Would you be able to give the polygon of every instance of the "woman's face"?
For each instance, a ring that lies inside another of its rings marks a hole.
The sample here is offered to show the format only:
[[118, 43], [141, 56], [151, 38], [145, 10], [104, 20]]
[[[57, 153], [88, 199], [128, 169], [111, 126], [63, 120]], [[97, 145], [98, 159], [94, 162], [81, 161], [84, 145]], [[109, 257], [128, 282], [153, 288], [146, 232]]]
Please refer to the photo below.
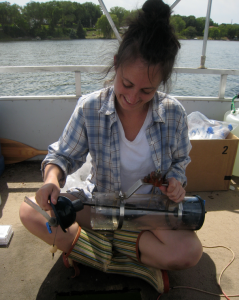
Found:
[[139, 112], [144, 110], [147, 104], [153, 97], [159, 85], [160, 85], [162, 76], [161, 75], [159, 66], [152, 66], [148, 67], [142, 60], [138, 59], [131, 63], [126, 63], [123, 65], [118, 67], [116, 71], [116, 76], [114, 82], [114, 90], [116, 95], [117, 101], [117, 110], [121, 110], [121, 112]]

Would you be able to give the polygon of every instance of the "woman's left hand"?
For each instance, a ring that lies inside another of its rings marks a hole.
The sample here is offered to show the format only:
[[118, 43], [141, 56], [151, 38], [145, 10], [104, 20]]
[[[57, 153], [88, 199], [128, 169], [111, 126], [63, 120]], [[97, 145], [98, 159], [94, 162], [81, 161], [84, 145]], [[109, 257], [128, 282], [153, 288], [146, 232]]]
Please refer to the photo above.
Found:
[[168, 187], [164, 186], [159, 187], [163, 194], [165, 194], [171, 200], [177, 203], [181, 202], [184, 198], [186, 193], [183, 187], [182, 186], [181, 182], [180, 182], [174, 178], [169, 178], [167, 179], [168, 183]]

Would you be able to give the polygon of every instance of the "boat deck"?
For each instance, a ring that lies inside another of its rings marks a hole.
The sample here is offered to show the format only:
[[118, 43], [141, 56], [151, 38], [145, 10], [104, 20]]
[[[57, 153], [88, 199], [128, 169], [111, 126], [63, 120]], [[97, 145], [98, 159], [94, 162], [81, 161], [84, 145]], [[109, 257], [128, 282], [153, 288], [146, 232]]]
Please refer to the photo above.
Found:
[[[0, 207], [0, 225], [12, 225], [14, 233], [8, 247], [0, 247], [0, 263], [1, 267], [0, 278], [1, 287], [0, 292], [0, 299], [6, 299], [11, 300], [56, 299], [60, 296], [67, 295], [78, 295], [83, 293], [114, 291], [125, 291], [136, 290], [140, 291], [142, 300], [156, 300], [159, 294], [147, 283], [139, 279], [117, 275], [106, 274], [84, 266], [80, 266], [80, 277], [72, 278], [73, 270], [64, 268], [60, 252], [58, 250], [53, 261], [49, 252], [49, 246], [32, 235], [23, 227], [19, 219], [18, 211], [25, 195], [32, 196], [42, 184], [40, 169], [40, 162], [24, 162], [6, 166], [3, 174], [0, 178], [0, 191], [2, 203]], [[198, 235], [204, 246], [222, 246], [229, 247], [235, 254], [235, 259], [222, 276], [221, 285], [227, 295], [239, 294], [238, 280], [239, 260], [239, 177], [234, 177], [231, 185], [235, 190], [224, 191], [204, 192], [197, 193], [206, 201], [206, 208], [207, 212], [205, 222], [202, 229], [198, 231]], [[186, 270], [169, 272], [170, 287], [182, 286], [195, 288], [217, 294], [221, 293], [217, 281], [222, 269], [232, 260], [232, 254], [228, 249], [222, 247], [218, 248], [204, 248], [203, 256], [196, 267]], [[159, 299], [176, 299], [191, 300], [224, 299], [223, 297], [215, 296], [184, 288], [176, 289], [170, 289], [169, 294], [165, 294]], [[196, 193], [187, 194], [192, 195]]]

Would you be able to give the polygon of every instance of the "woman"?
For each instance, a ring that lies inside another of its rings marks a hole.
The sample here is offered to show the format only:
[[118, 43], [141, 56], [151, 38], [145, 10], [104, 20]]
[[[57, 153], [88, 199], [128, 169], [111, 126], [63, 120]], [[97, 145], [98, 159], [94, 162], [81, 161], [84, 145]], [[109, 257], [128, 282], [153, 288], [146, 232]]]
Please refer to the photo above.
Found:
[[[187, 165], [190, 161], [189, 154], [191, 147], [188, 136], [187, 117], [184, 109], [177, 100], [156, 90], [162, 85], [165, 87], [171, 75], [176, 56], [180, 46], [169, 23], [170, 7], [159, 0], [147, 0], [143, 6], [137, 17], [131, 21], [114, 60], [115, 77], [113, 86], [81, 97], [59, 141], [49, 146], [49, 152], [42, 164], [44, 184], [36, 193], [35, 200], [44, 210], [51, 210], [48, 198], [55, 204], [68, 174], [75, 172], [85, 162], [88, 152], [92, 158], [92, 170], [88, 179], [90, 183], [88, 192], [75, 188], [64, 195], [72, 200], [88, 196], [91, 191], [103, 192], [126, 191], [132, 184], [152, 171], [159, 169], [168, 181], [168, 187], [160, 187], [156, 192], [166, 194], [172, 201], [179, 202], [184, 199], [186, 182], [185, 171]], [[77, 222], [70, 226], [66, 234], [59, 228], [55, 237], [56, 228], [52, 228], [53, 235], [49, 234], [45, 225], [45, 219], [24, 202], [19, 211], [22, 222], [28, 230], [49, 244], [53, 245], [53, 237], [58, 248], [76, 261], [87, 264], [108, 272], [125, 274], [122, 265], [128, 264], [136, 277], [138, 268], [143, 265], [145, 274], [151, 272], [146, 279], [159, 291], [163, 290], [158, 274], [162, 274], [160, 270], [179, 270], [194, 266], [199, 260], [202, 254], [202, 246], [195, 233], [191, 231], [154, 230], [139, 232], [127, 232], [119, 231], [112, 233], [112, 240], [90, 230], [90, 211], [89, 206], [77, 213]], [[152, 186], [142, 187], [140, 193], [150, 193]], [[103, 248], [93, 243], [96, 237], [104, 244]], [[86, 240], [88, 249], [87, 260], [84, 252]], [[89, 261], [89, 252], [92, 257], [95, 263]]]

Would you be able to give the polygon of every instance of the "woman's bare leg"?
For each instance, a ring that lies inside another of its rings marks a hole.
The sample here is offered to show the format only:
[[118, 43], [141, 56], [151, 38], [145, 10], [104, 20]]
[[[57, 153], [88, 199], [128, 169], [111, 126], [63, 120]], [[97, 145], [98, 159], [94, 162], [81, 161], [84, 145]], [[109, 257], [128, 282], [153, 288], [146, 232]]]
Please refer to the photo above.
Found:
[[195, 232], [188, 230], [153, 230], [151, 231], [145, 231], [141, 236], [139, 242], [139, 248], [141, 255], [141, 262], [149, 266], [161, 269], [168, 270], [177, 270], [186, 269], [190, 267], [195, 266], [198, 262], [202, 255], [202, 246]]
[[[24, 201], [21, 205], [19, 213], [21, 220], [23, 224], [30, 232], [44, 241], [48, 244], [52, 245], [55, 238], [55, 244], [61, 251], [68, 252], [77, 233], [79, 225], [85, 227], [90, 228], [90, 208], [88, 207], [84, 208], [81, 212], [77, 212], [76, 222], [68, 228], [66, 233], [62, 230], [60, 226], [56, 227], [51, 227], [52, 233], [50, 234], [47, 229], [46, 224], [47, 220], [38, 212], [33, 208], [26, 203]], [[73, 196], [68, 194], [61, 194], [61, 196], [65, 196], [71, 200], [77, 199]], [[53, 211], [48, 211], [49, 215], [53, 215]], [[35, 202], [34, 196], [30, 199]]]

